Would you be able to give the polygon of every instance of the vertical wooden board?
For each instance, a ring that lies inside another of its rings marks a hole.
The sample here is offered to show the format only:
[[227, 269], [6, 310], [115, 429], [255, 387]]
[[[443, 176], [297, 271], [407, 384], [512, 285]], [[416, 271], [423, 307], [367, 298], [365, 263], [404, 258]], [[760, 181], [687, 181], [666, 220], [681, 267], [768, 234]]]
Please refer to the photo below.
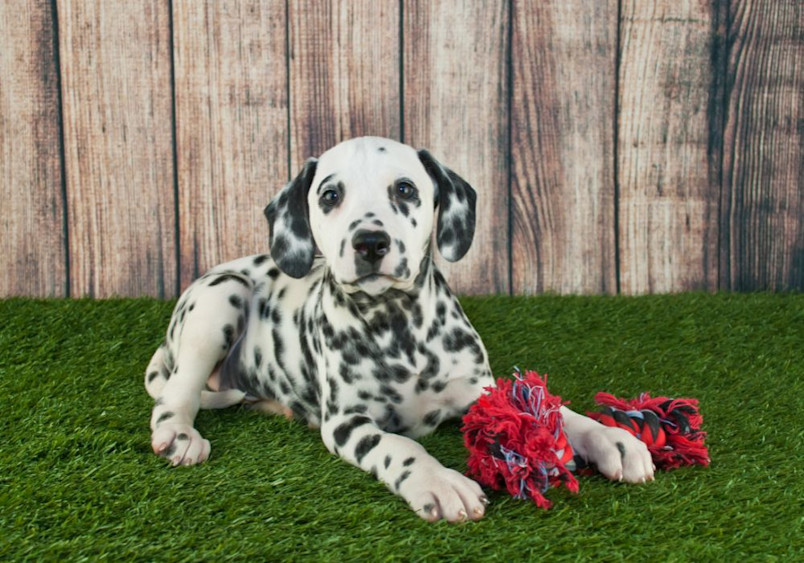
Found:
[[587, 293], [617, 293], [614, 187], [614, 138], [617, 43], [617, 0], [590, 3], [583, 0], [525, 0], [513, 2], [513, 71], [511, 104], [512, 228], [512, 286], [514, 294], [530, 294], [548, 291], [564, 294]]
[[39, 297], [66, 296], [67, 280], [64, 205], [62, 174], [58, 71], [57, 67], [55, 25], [50, 1], [11, 0], [0, 3], [0, 187], [2, 235], [0, 242], [0, 296], [34, 296]]
[[285, 1], [267, 0], [204, 2], [177, 0], [173, 2], [177, 159], [181, 286], [185, 287], [199, 274], [215, 264], [242, 256], [267, 251], [269, 234], [262, 210], [272, 196], [288, 179], [286, 14]]
[[72, 295], [96, 296], [173, 295], [176, 285], [176, 241], [174, 179], [173, 168], [170, 21], [167, 0], [144, 0], [136, 2], [93, 0], [78, 2], [58, 0], [68, 211]]
[[710, 91], [715, 80], [711, 54], [716, 0], [666, 0], [654, 2], [622, 0], [618, 138], [620, 289], [625, 294], [657, 293], [717, 288], [719, 163], [707, 153], [711, 137], [722, 133], [711, 128], [712, 121], [708, 112]]
[[731, 0], [730, 5], [729, 53], [726, 83], [728, 107], [724, 146], [723, 201], [721, 219], [722, 231], [721, 288], [739, 291], [804, 289], [804, 6], [801, 2], [787, 1], [768, 2], [744, 0]]
[[468, 254], [459, 262], [450, 265], [438, 256], [438, 263], [454, 290], [460, 294], [510, 293], [508, 179], [509, 139], [508, 121], [509, 3], [442, 0], [403, 0], [403, 90], [404, 136], [407, 143], [419, 148], [427, 148], [442, 162], [474, 186], [478, 194], [478, 219], [474, 242]]
[[298, 172], [307, 157], [316, 156], [342, 140], [363, 135], [373, 135], [400, 139], [399, 62], [399, 8], [397, 2], [369, 0], [290, 0], [289, 8], [290, 60], [290, 92], [291, 174]]

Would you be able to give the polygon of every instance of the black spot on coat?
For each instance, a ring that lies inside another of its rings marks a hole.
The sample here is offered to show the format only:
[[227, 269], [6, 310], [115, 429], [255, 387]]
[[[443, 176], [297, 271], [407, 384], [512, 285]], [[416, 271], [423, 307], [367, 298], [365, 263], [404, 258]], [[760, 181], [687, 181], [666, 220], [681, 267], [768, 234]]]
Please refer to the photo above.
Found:
[[159, 416], [156, 422], [156, 426], [163, 422], [175, 416], [175, 413], [174, 413], [170, 411], [166, 411]]
[[348, 441], [353, 431], [357, 428], [364, 425], [372, 423], [372, 420], [366, 416], [356, 416], [352, 418], [336, 427], [333, 433], [335, 444], [339, 447], [343, 447]]
[[402, 484], [411, 474], [410, 470], [405, 470], [396, 480], [394, 483], [394, 490], [398, 492]]
[[210, 287], [216, 286], [223, 283], [228, 281], [232, 281], [242, 285], [246, 287], [250, 287], [250, 284], [244, 279], [241, 276], [233, 274], [222, 274], [217, 276], [214, 280], [209, 283]]
[[358, 464], [360, 464], [365, 457], [367, 455], [378, 445], [382, 438], [381, 434], [373, 434], [375, 435], [364, 436], [360, 440], [355, 448], [355, 457]]

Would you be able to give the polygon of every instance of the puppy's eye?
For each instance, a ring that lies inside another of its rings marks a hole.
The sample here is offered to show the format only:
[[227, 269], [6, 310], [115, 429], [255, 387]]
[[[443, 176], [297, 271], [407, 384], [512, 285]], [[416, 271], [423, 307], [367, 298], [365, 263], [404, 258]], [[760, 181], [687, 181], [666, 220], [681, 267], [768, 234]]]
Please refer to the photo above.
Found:
[[339, 192], [335, 189], [326, 189], [321, 195], [319, 199], [320, 203], [325, 206], [329, 207], [333, 207], [339, 203], [341, 197]]
[[408, 181], [399, 181], [396, 185], [396, 193], [398, 197], [404, 200], [409, 200], [417, 198], [418, 190], [414, 185]]

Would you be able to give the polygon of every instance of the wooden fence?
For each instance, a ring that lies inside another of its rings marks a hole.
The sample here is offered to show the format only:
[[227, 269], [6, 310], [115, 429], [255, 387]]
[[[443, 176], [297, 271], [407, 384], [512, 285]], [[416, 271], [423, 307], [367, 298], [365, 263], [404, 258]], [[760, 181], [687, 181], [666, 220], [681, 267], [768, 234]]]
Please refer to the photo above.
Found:
[[477, 187], [481, 214], [475, 244], [466, 259], [445, 269], [459, 293], [652, 293], [690, 290], [804, 290], [804, 3], [800, 0], [42, 0], [0, 1], [0, 198], [3, 232], [0, 242], [0, 295], [59, 296], [174, 295], [211, 264], [268, 248], [262, 207], [309, 155], [315, 155], [344, 138], [367, 134], [388, 136], [429, 150]]

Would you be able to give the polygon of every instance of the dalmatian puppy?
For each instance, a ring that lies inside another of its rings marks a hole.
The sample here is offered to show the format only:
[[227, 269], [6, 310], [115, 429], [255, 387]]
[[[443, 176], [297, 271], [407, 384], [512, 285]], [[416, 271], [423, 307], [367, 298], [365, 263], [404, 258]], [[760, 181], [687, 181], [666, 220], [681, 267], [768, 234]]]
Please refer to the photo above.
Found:
[[[279, 192], [265, 210], [270, 228], [270, 254], [248, 257], [217, 266], [195, 281], [180, 297], [170, 321], [165, 342], [156, 351], [146, 371], [145, 388], [155, 400], [151, 418], [153, 451], [178, 466], [202, 463], [210, 454], [210, 444], [193, 426], [198, 409], [250, 404], [267, 412], [292, 417], [318, 429], [328, 450], [375, 476], [426, 519], [456, 521], [483, 517], [487, 501], [480, 486], [460, 473], [443, 466], [414, 439], [433, 430], [444, 420], [461, 415], [493, 383], [485, 348], [433, 261], [432, 232], [437, 232], [435, 245], [446, 260], [457, 261], [469, 250], [475, 228], [475, 190], [427, 152], [386, 139], [367, 137], [345, 141], [305, 164], [299, 175]], [[653, 479], [652, 461], [644, 445], [622, 429], [608, 428], [564, 408], [566, 430], [574, 450], [611, 479], [638, 482]]]

